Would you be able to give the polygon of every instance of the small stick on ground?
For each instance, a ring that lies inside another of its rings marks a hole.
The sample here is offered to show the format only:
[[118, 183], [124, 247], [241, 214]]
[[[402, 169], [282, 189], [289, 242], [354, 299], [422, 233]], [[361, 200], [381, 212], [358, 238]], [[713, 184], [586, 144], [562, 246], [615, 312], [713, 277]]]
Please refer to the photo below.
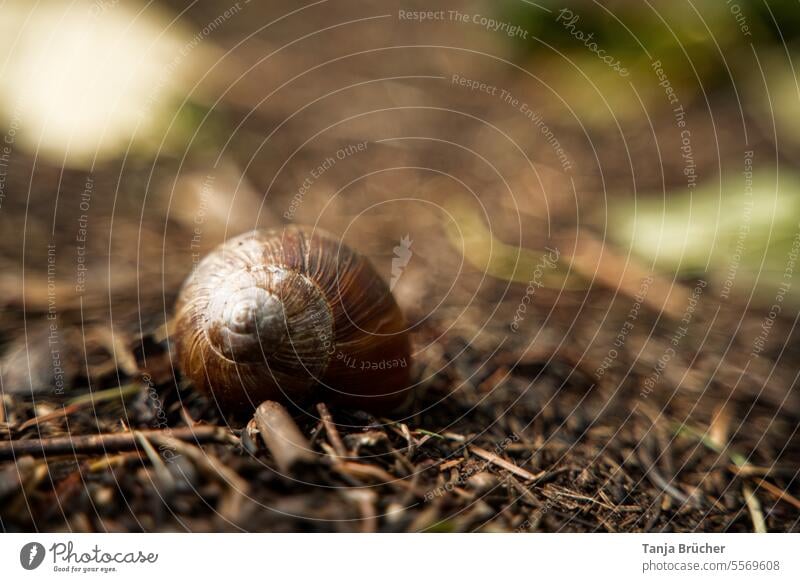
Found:
[[[135, 432], [112, 433], [7, 441], [0, 441], [0, 460], [10, 459], [24, 455], [39, 456], [80, 455], [100, 454], [136, 450], [140, 448]], [[198, 427], [137, 431], [147, 438], [162, 436], [168, 436], [181, 441], [203, 443], [212, 442], [229, 443], [234, 437], [228, 430], [217, 426], [196, 426]]]
[[160, 494], [165, 497], [169, 497], [174, 492], [176, 484], [173, 476], [167, 467], [159, 454], [152, 445], [145, 435], [138, 431], [134, 431], [137, 441], [141, 446], [152, 465], [154, 469], [156, 477], [160, 483], [161, 487], [159, 487]]
[[800, 500], [766, 480], [761, 478], [756, 478], [755, 480], [759, 488], [761, 488], [765, 490], [776, 498], [790, 504], [800, 510]]
[[43, 423], [69, 416], [82, 409], [102, 403], [117, 400], [123, 400], [141, 393], [143, 386], [139, 383], [132, 383], [125, 386], [103, 390], [96, 392], [90, 392], [73, 399], [60, 409], [57, 409], [47, 414], [33, 417], [22, 423], [15, 430], [21, 432], [33, 426], [39, 425]]
[[329, 440], [338, 457], [342, 458], [347, 456], [347, 451], [340, 436], [330, 413], [325, 403], [321, 402], [317, 404], [317, 409]]
[[218, 481], [228, 489], [220, 502], [219, 512], [223, 519], [231, 523], [237, 522], [241, 517], [243, 508], [249, 493], [249, 483], [235, 471], [228, 467], [215, 456], [194, 445], [186, 443], [166, 434], [162, 434], [152, 438], [156, 444], [175, 450], [177, 454], [185, 455], [202, 471]]
[[35, 416], [20, 424], [16, 430], [21, 432], [32, 426], [45, 422], [56, 419], [68, 416], [83, 408], [84, 404], [72, 404], [40, 416]]
[[469, 451], [479, 457], [523, 479], [531, 481], [535, 481], [547, 474], [547, 471], [543, 471], [534, 475], [528, 471], [486, 450], [471, 444]]
[[314, 455], [311, 449], [310, 444], [286, 409], [278, 403], [273, 401], [265, 401], [256, 410], [254, 418], [262, 439], [272, 455], [280, 471], [286, 474], [297, 462], [306, 462], [310, 463], [314, 461]]
[[672, 485], [672, 479], [668, 480], [659, 473], [654, 462], [647, 453], [640, 449], [637, 455], [640, 466], [644, 474], [649, 481], [662, 492], [668, 496], [674, 498], [682, 504], [697, 508], [701, 506], [698, 500], [685, 494]]
[[753, 529], [755, 533], [767, 533], [767, 528], [760, 502], [752, 488], [747, 484], [743, 484], [742, 489], [743, 494], [749, 514], [750, 514], [753, 525]]

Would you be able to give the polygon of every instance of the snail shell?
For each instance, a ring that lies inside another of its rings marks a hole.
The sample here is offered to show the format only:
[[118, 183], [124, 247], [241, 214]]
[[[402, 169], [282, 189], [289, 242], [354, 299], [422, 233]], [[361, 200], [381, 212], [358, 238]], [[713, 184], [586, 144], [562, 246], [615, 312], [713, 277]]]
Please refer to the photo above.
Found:
[[387, 286], [367, 260], [324, 231], [294, 226], [279, 230], [255, 231], [230, 239], [203, 259], [183, 286], [177, 303], [176, 338], [178, 362], [185, 376], [214, 399], [224, 413], [250, 412], [266, 399], [302, 404], [317, 399], [376, 412], [387, 411], [400, 406], [409, 396], [410, 345], [405, 320]]

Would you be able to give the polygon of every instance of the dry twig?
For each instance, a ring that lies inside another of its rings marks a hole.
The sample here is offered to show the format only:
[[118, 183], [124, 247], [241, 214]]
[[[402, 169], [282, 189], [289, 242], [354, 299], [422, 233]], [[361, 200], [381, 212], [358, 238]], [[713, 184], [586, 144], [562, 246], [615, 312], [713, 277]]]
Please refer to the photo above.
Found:
[[255, 421], [262, 439], [272, 455], [280, 471], [286, 473], [296, 464], [300, 462], [313, 462], [314, 456], [310, 444], [286, 409], [277, 402], [265, 401], [258, 408], [255, 413]]
[[[0, 442], [0, 459], [10, 459], [25, 455], [39, 456], [84, 455], [112, 453], [135, 450], [139, 448], [135, 431], [116, 433], [97, 434], [5, 441]], [[188, 442], [206, 443], [210, 442], [229, 443], [236, 438], [227, 430], [217, 426], [195, 426], [197, 427], [139, 431], [138, 432], [148, 438], [156, 438], [162, 436], [167, 436], [177, 440]]]

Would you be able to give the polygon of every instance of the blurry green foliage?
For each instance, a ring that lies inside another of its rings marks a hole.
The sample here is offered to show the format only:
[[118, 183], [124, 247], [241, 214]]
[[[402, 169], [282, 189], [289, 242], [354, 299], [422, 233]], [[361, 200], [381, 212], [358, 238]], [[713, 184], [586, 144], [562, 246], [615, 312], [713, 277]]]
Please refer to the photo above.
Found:
[[[726, 84], [746, 85], [756, 66], [750, 47], [751, 42], [767, 53], [800, 36], [800, 10], [796, 3], [747, 0], [688, 2], [660, 1], [637, 3], [621, 0], [600, 3], [584, 0], [567, 3], [544, 0], [536, 3], [548, 9], [549, 13], [523, 0], [504, 0], [497, 3], [497, 18], [521, 26], [529, 32], [528, 39], [512, 38], [509, 44], [518, 62], [543, 77], [548, 86], [573, 110], [580, 121], [590, 127], [609, 128], [619, 121], [643, 118], [645, 108], [665, 103], [664, 94], [653, 71], [652, 63], [658, 61], [684, 106], [688, 106], [694, 97]], [[626, 68], [630, 75], [620, 76], [586, 47], [591, 42]]]
[[[752, 176], [752, 191], [747, 190], [741, 177], [717, 183], [707, 183], [690, 193], [672, 192], [663, 197], [644, 196], [614, 209], [609, 219], [614, 228], [609, 230], [616, 242], [626, 248], [630, 247], [635, 255], [663, 270], [689, 276], [708, 276], [738, 293], [748, 295], [754, 289], [756, 300], [772, 301], [780, 286], [786, 283], [796, 290], [800, 283], [800, 264], [794, 265], [800, 241], [800, 176], [784, 172], [759, 172]], [[793, 292], [793, 304], [800, 304], [800, 294]]]

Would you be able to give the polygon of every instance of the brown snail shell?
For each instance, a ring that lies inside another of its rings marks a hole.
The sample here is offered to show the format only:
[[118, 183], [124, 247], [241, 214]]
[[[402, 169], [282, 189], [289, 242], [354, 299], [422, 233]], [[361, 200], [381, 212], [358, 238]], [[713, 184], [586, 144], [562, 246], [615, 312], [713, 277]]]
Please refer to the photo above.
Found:
[[177, 304], [176, 339], [178, 361], [184, 375], [216, 401], [223, 413], [252, 412], [264, 399], [303, 404], [316, 399], [375, 412], [386, 412], [399, 406], [409, 398], [410, 345], [404, 317], [387, 286], [367, 260], [329, 234], [318, 229], [294, 226], [270, 231], [252, 231], [229, 240], [205, 257], [183, 285]]

